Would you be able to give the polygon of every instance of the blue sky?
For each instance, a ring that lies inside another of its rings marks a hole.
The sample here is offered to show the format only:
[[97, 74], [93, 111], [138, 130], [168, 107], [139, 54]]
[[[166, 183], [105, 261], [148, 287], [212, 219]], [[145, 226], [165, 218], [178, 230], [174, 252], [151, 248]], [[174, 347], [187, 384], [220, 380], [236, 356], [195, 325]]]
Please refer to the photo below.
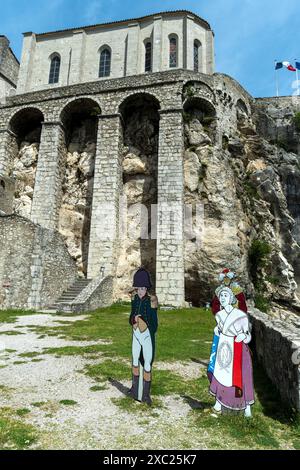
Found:
[[[243, 0], [153, 1], [141, 0], [137, 1], [125, 0], [1, 0], [0, 34], [4, 34], [10, 39], [12, 48], [19, 59], [22, 46], [22, 33], [26, 31], [42, 32], [137, 17], [165, 10], [187, 9], [194, 12], [208, 21], [215, 33], [216, 71], [228, 74], [236, 79], [255, 97], [275, 95], [274, 59], [292, 61], [296, 58], [300, 59], [300, 0]], [[294, 93], [292, 83], [296, 78], [296, 74], [283, 69], [278, 72], [280, 95], [290, 95]]]

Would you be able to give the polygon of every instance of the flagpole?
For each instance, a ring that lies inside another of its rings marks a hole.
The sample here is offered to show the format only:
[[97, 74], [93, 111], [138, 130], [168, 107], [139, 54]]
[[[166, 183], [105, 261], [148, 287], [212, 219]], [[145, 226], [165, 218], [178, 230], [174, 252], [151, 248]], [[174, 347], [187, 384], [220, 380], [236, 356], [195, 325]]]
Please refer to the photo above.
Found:
[[297, 96], [299, 96], [299, 81], [298, 72], [297, 63], [297, 59], [295, 59], [296, 76], [297, 84]]
[[276, 94], [278, 98], [279, 96], [279, 90], [278, 75], [278, 70], [276, 68], [277, 60], [273, 61], [275, 62], [275, 76], [276, 90]]

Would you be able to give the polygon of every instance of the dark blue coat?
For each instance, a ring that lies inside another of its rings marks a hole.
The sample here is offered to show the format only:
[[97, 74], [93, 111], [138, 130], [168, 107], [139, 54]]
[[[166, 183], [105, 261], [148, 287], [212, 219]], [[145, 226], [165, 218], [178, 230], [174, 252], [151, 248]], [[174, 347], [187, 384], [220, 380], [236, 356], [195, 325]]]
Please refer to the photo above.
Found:
[[[152, 359], [152, 363], [153, 363], [155, 351], [155, 334], [158, 327], [157, 308], [151, 307], [151, 298], [147, 293], [141, 300], [137, 294], [136, 294], [132, 300], [131, 305], [131, 313], [129, 318], [129, 322], [132, 326], [134, 323], [134, 317], [139, 314], [143, 320], [147, 325], [150, 332], [151, 339], [152, 343], [153, 352]], [[142, 355], [142, 351], [140, 359], [142, 366], [144, 363]]]

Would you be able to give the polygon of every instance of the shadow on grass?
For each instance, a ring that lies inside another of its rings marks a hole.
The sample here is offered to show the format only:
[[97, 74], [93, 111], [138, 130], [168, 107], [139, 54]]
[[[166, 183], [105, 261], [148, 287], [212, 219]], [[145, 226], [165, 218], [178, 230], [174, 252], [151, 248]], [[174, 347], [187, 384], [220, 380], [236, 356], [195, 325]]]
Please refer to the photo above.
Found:
[[207, 409], [211, 409], [212, 405], [211, 403], [199, 401], [189, 396], [185, 395], [181, 395], [181, 398], [194, 410], [200, 409], [202, 410]]
[[128, 396], [128, 391], [129, 393], [130, 388], [127, 387], [122, 384], [122, 383], [115, 379], [111, 378], [108, 379], [108, 380], [110, 384], [116, 388], [119, 391], [126, 396]]
[[208, 367], [209, 362], [208, 360], [204, 360], [195, 358], [191, 357], [193, 358], [190, 358], [191, 361], [195, 363], [199, 364], [203, 366]]

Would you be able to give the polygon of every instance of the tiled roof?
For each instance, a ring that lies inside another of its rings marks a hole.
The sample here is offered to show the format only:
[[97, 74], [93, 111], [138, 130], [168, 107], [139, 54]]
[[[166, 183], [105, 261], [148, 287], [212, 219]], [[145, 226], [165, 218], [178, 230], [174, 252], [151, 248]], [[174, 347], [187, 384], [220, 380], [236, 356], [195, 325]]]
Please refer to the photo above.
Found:
[[[166, 11], [155, 13], [141, 17], [121, 20], [116, 21], [97, 24], [79, 27], [65, 29], [41, 33], [37, 33], [37, 36], [41, 36], [50, 35], [58, 33], [71, 31], [82, 30], [82, 29], [87, 30], [93, 29], [97, 27], [104, 26], [108, 26], [117, 24], [126, 23], [133, 21], [140, 21], [148, 19], [158, 15], [163, 15], [161, 16], [173, 14], [174, 16], [179, 13], [183, 13], [193, 15], [206, 29], [211, 30], [211, 28], [208, 22], [204, 20], [196, 14], [190, 11], [186, 10], [174, 10], [172, 11]], [[27, 32], [23, 34], [28, 34]]]

